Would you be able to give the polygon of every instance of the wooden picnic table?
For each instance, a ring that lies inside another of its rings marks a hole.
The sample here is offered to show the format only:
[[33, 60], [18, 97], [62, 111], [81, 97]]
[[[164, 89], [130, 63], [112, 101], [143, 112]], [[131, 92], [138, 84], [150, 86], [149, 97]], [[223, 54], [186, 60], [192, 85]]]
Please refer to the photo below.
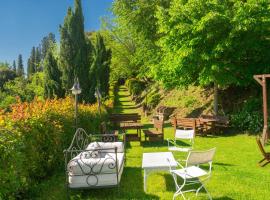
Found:
[[217, 129], [216, 129], [219, 124], [220, 123], [222, 122], [220, 118], [216, 116], [205, 116], [203, 117], [199, 117], [199, 120], [203, 127], [203, 130], [204, 134], [205, 134], [217, 131]]
[[141, 129], [143, 128], [143, 124], [142, 124], [139, 122], [121, 122], [120, 125], [120, 129], [124, 131], [127, 130], [135, 129], [137, 130], [137, 134], [127, 134], [126, 136], [131, 140], [140, 140], [141, 138]]

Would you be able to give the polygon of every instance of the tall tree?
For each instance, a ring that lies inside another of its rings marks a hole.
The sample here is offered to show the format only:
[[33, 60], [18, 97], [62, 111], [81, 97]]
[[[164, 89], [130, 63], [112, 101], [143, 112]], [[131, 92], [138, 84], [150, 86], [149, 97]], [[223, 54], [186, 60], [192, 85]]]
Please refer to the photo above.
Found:
[[16, 71], [17, 66], [16, 68], [16, 62], [17, 61], [13, 60], [12, 69], [15, 73]]
[[30, 58], [28, 59], [27, 66], [27, 75], [29, 79], [33, 73], [34, 74], [36, 70], [35, 71], [36, 67], [35, 69], [36, 62], [35, 57], [36, 59], [36, 49], [33, 45], [31, 52]]
[[44, 59], [46, 55], [46, 54], [50, 47], [52, 43], [56, 43], [55, 35], [53, 33], [49, 33], [47, 36], [43, 37], [42, 41], [41, 42], [41, 59]]
[[19, 54], [17, 64], [18, 62], [17, 72], [17, 76], [24, 76], [24, 70], [22, 56], [23, 55]]
[[49, 50], [48, 52], [47, 50], [46, 56], [44, 60], [44, 71], [45, 75], [44, 80], [45, 85], [44, 88], [44, 94], [45, 98], [63, 97], [63, 91], [61, 85], [61, 73], [58, 67], [57, 61], [54, 57], [52, 52]]
[[41, 55], [41, 48], [40, 47], [36, 47], [35, 57], [34, 61], [35, 59], [34, 66], [34, 73], [38, 71], [41, 71], [40, 67], [41, 59], [42, 58]]
[[210, 1], [199, 0], [183, 1], [173, 0], [170, 5], [170, 9], [160, 9], [157, 15], [158, 17], [159, 31], [162, 36], [158, 42], [163, 53], [162, 62], [154, 69], [159, 80], [163, 81], [168, 87], [174, 87], [177, 85], [187, 85], [193, 83], [204, 85], [214, 85], [215, 91], [215, 112], [217, 112], [218, 87], [227, 87], [231, 85], [239, 85], [246, 86], [253, 82], [253, 74], [262, 73], [269, 71], [270, 54], [270, 40], [268, 39], [270, 34], [270, 18], [269, 3], [263, 0], [255, 1], [251, 0], [247, 1], [228, 0], [224, 1], [208, 0]]
[[90, 100], [90, 102], [94, 102], [95, 98], [94, 93], [97, 87], [98, 87], [103, 97], [107, 96], [109, 91], [109, 81], [110, 69], [111, 51], [106, 49], [104, 42], [104, 40], [100, 33], [97, 33], [96, 36], [95, 40], [95, 44], [93, 54], [93, 60], [89, 73], [89, 77], [91, 81], [90, 88], [90, 94], [92, 94]]
[[63, 73], [63, 85], [66, 91], [69, 92], [69, 90], [72, 86], [75, 77], [78, 77], [82, 90], [83, 91], [81, 96], [83, 101], [89, 102], [89, 84], [90, 84], [88, 75], [89, 71], [89, 59], [87, 43], [85, 38], [84, 27], [84, 21], [81, 4], [81, 0], [75, 0], [75, 6], [74, 13], [70, 7], [68, 10], [67, 15], [65, 18], [63, 26], [60, 27], [60, 33], [61, 37], [60, 44], [60, 60], [61, 66]]

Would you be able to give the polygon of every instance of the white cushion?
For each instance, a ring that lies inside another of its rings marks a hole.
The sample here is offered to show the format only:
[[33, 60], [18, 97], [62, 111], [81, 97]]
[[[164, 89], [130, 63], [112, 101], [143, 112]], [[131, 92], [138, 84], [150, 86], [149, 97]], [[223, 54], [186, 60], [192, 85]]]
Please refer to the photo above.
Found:
[[179, 147], [173, 146], [171, 147], [169, 147], [168, 150], [171, 151], [176, 151], [187, 152], [193, 149], [190, 147], [185, 147], [187, 148], [183, 147]]
[[186, 130], [176, 129], [175, 136], [176, 138], [183, 139], [193, 139], [194, 137], [194, 130]]
[[115, 153], [115, 148], [117, 148], [117, 153], [123, 153], [124, 151], [124, 146], [123, 142], [94, 142], [90, 143], [87, 147], [86, 150], [92, 150], [97, 148], [100, 149], [104, 148], [104, 150], [99, 150], [99, 152]]
[[176, 174], [184, 179], [198, 178], [199, 177], [203, 176], [207, 174], [207, 172], [200, 168], [195, 166], [191, 166], [191, 167], [184, 168], [182, 169], [172, 170], [171, 172]]

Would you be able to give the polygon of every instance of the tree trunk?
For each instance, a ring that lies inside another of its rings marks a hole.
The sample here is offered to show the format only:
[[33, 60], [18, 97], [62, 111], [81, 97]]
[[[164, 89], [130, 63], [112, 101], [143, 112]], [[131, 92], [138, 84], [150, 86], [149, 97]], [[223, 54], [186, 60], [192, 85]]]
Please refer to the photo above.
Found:
[[216, 83], [214, 83], [214, 115], [218, 115], [218, 84]]

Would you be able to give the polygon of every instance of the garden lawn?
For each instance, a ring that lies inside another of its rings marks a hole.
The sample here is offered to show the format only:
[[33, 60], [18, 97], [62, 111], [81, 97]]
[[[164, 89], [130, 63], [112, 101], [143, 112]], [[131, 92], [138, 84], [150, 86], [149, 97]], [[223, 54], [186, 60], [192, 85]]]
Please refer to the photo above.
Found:
[[[255, 137], [245, 134], [240, 134], [236, 135], [229, 135], [201, 137], [196, 137], [194, 149], [208, 149], [213, 147], [217, 147], [217, 151], [214, 160], [212, 177], [206, 186], [214, 199], [223, 200], [233, 199], [254, 200], [265, 200], [270, 199], [270, 165], [263, 168], [259, 167], [257, 163], [262, 157], [256, 144]], [[138, 142], [131, 142], [127, 144], [127, 158], [119, 189], [115, 188], [88, 190], [76, 190], [71, 192], [71, 199], [165, 199], [172, 199], [175, 189], [174, 183], [171, 174], [164, 172], [154, 173], [149, 176], [147, 184], [148, 191], [145, 193], [143, 189], [143, 171], [141, 168], [143, 152], [161, 152], [168, 151], [166, 142], [162, 143]], [[64, 165], [63, 171], [56, 174], [48, 180], [44, 182], [37, 188], [33, 191], [33, 199], [42, 199], [46, 200], [50, 199], [59, 200], [66, 198]], [[124, 87], [120, 87], [117, 104], [115, 108], [115, 112], [124, 113], [139, 112], [134, 104], [131, 100], [127, 91]], [[207, 199], [207, 195], [202, 191], [199, 196], [196, 198], [195, 194], [191, 193], [186, 195], [189, 199]], [[173, 128], [168, 124], [165, 129], [165, 138], [173, 138]], [[174, 156], [179, 159], [185, 159], [186, 153], [174, 153]], [[146, 127], [150, 127], [150, 123], [144, 117], [143, 121]], [[270, 150], [269, 145], [266, 149]]]

